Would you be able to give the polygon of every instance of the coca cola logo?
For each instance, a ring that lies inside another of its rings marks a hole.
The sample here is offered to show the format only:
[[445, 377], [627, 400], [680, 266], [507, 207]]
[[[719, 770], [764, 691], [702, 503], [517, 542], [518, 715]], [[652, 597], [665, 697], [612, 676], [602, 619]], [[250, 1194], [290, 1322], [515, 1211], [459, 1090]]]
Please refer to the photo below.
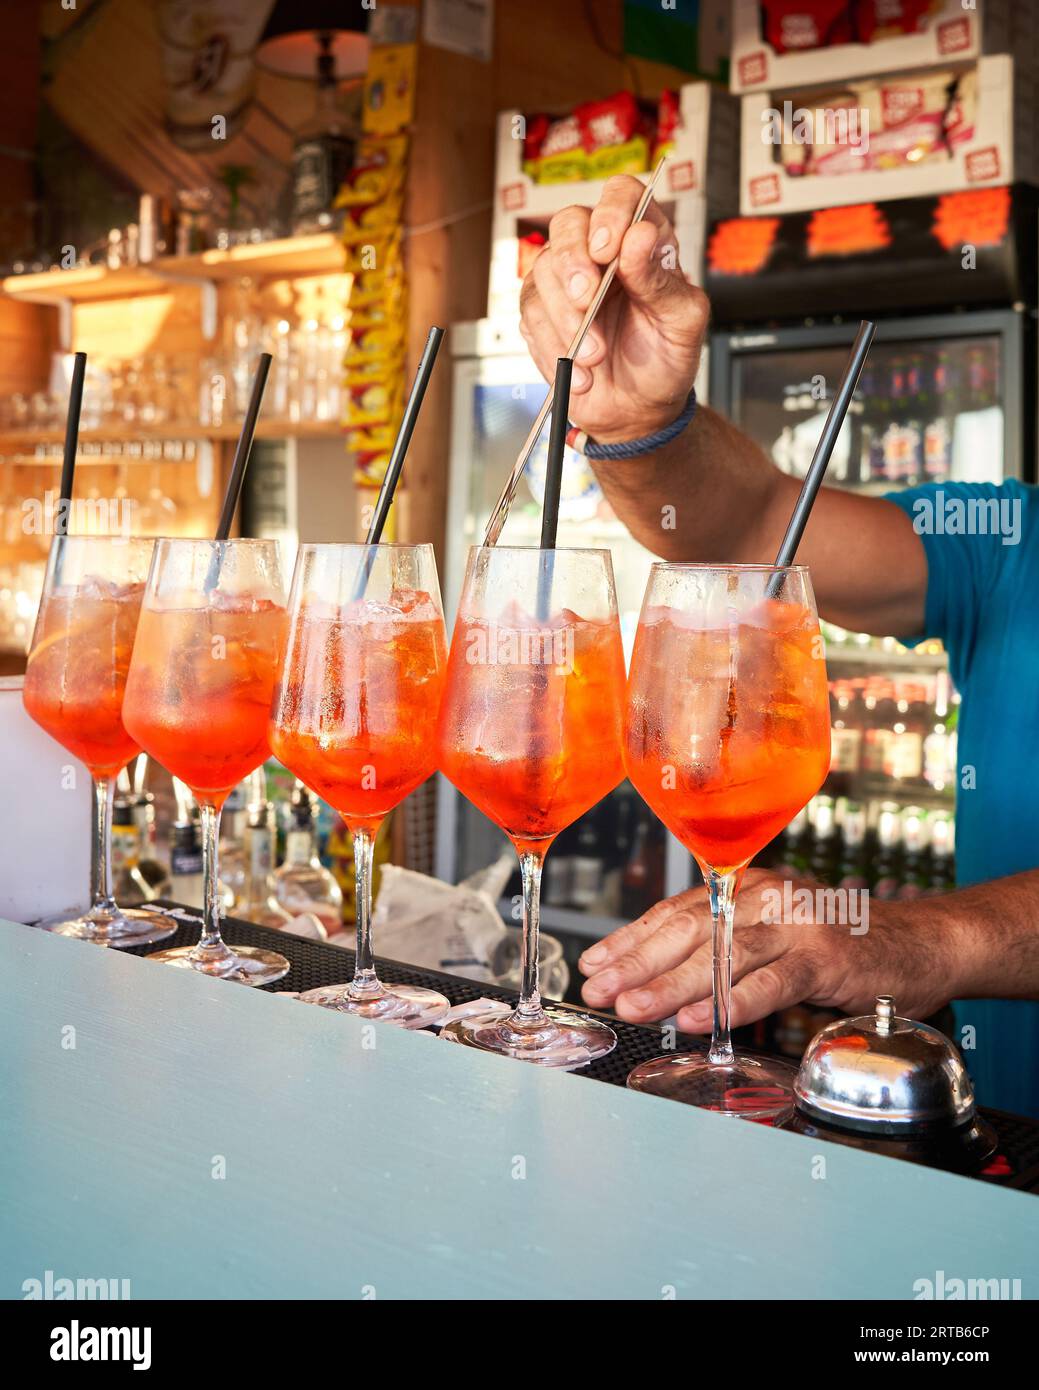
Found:
[[191, 74], [191, 87], [194, 92], [200, 94], [210, 91], [217, 86], [226, 69], [231, 50], [230, 38], [224, 34], [213, 34], [197, 49], [192, 59]]

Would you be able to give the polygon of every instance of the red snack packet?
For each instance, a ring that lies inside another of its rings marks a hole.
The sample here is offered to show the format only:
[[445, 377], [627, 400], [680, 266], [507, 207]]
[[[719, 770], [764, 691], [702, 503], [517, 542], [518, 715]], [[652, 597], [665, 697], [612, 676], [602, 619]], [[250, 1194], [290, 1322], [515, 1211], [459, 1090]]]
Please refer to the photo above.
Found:
[[526, 131], [523, 141], [522, 165], [525, 172], [530, 173], [530, 166], [535, 165], [541, 155], [543, 144], [551, 123], [550, 119], [547, 115], [539, 113], [526, 117]]
[[540, 251], [547, 243], [547, 239], [544, 234], [538, 231], [533, 231], [528, 234], [518, 238], [518, 275], [521, 280], [525, 279], [531, 269]]
[[661, 92], [658, 104], [655, 136], [653, 150], [653, 164], [657, 162], [662, 154], [666, 153], [673, 145], [676, 132], [681, 122], [679, 99], [676, 91], [666, 89]]
[[600, 149], [624, 144], [638, 132], [640, 127], [640, 115], [637, 103], [631, 92], [623, 91], [603, 100], [584, 103], [577, 107], [574, 114], [579, 121], [584, 148], [590, 156]]
[[854, 7], [854, 25], [856, 38], [861, 42], [868, 43], [883, 39], [923, 31], [926, 27], [925, 21], [932, 7], [931, 0], [856, 0]]
[[854, 41], [849, 0], [761, 0], [764, 19], [764, 37], [777, 54], [793, 51], [803, 51]]

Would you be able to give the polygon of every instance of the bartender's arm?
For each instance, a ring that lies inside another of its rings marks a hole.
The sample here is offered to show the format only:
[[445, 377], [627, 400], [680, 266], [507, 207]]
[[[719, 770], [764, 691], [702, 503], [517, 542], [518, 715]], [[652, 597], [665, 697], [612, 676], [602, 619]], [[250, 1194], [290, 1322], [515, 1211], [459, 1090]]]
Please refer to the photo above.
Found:
[[[894, 994], [901, 1015], [927, 1017], [955, 997], [1039, 999], [1039, 871], [1030, 871], [937, 897], [897, 903], [871, 902], [865, 930], [821, 921], [808, 925], [773, 921], [784, 881], [764, 870], [747, 871], [737, 902], [733, 944], [732, 1026], [737, 1027], [801, 1001], [854, 1014], [869, 1011], [877, 993]], [[582, 997], [594, 1008], [612, 1007], [625, 1021], [648, 1022], [676, 1015], [679, 1029], [697, 1034], [711, 1030], [711, 932], [706, 890], [698, 887], [657, 904], [642, 917], [587, 950], [578, 964], [587, 978]]]
[[[709, 311], [705, 294], [687, 282], [676, 260], [674, 229], [654, 202], [640, 225], [628, 227], [643, 185], [631, 176], [610, 178], [596, 208], [569, 207], [552, 218], [548, 239], [523, 287], [521, 328], [538, 368], [550, 378], [594, 293], [604, 266], [620, 251], [618, 273], [574, 367], [570, 419], [598, 443], [624, 442], [648, 436], [680, 416], [698, 367]], [[767, 564], [774, 559], [800, 485], [773, 465], [752, 440], [702, 404], [687, 427], [669, 446], [631, 460], [594, 463], [596, 475], [620, 519], [644, 546], [667, 560]], [[829, 620], [855, 630], [898, 637], [920, 633], [928, 570], [924, 550], [907, 514], [890, 502], [823, 488], [796, 557], [810, 567], [820, 613]]]

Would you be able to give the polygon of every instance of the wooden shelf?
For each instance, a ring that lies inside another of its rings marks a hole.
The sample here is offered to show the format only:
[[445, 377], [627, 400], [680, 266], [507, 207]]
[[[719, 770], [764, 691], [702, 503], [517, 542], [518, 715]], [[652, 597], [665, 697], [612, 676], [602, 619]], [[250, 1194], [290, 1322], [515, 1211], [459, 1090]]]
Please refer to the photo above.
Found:
[[[240, 421], [234, 421], [221, 426], [203, 426], [195, 422], [170, 422], [162, 425], [113, 427], [79, 431], [80, 444], [109, 444], [157, 440], [237, 440], [240, 430]], [[256, 431], [256, 438], [336, 439], [345, 437], [346, 427], [334, 422], [295, 422], [283, 420], [259, 420]], [[0, 452], [16, 446], [26, 450], [42, 445], [61, 445], [64, 440], [64, 429], [28, 430], [0, 429]], [[50, 460], [29, 460], [42, 463]], [[54, 462], [61, 462], [56, 455]]]
[[245, 276], [268, 278], [292, 278], [311, 275], [344, 273], [345, 251], [337, 235], [332, 232], [239, 246], [226, 251], [211, 250], [187, 257], [163, 257], [146, 266], [113, 269], [103, 266], [90, 266], [5, 277], [0, 284], [3, 293], [19, 301], [44, 304], [81, 303], [161, 293], [177, 282], [225, 282]]

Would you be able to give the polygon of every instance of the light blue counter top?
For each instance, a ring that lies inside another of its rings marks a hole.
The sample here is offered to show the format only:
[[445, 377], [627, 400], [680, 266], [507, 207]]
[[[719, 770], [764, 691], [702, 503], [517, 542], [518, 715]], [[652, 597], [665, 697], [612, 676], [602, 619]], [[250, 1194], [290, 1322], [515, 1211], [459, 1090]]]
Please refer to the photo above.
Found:
[[848, 1298], [912, 1298], [914, 1281], [936, 1277], [1021, 1278], [1025, 1299], [1039, 1294], [1039, 1198], [713, 1115], [575, 1076], [497, 1058], [385, 1025], [367, 1025], [283, 998], [207, 979], [16, 925], [0, 923], [0, 1297], [20, 1299], [24, 1280], [46, 1277], [130, 1279], [133, 1297], [267, 1297]]

